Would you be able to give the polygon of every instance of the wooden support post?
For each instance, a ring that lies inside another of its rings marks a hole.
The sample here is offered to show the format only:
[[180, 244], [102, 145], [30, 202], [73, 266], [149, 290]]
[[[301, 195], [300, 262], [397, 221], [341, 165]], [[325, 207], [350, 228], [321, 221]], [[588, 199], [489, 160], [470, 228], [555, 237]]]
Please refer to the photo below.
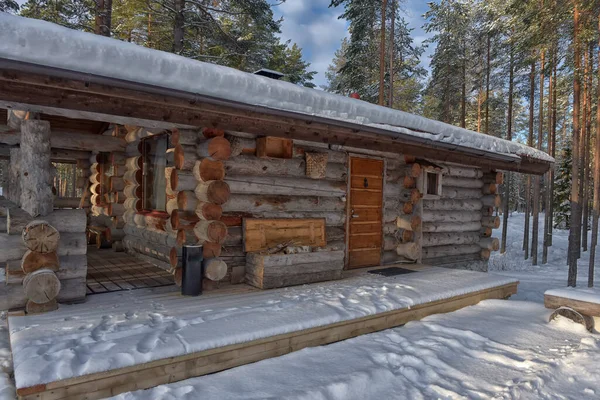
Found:
[[51, 148], [50, 143], [50, 123], [46, 121], [34, 120], [26, 120], [21, 123], [21, 145], [20, 149], [21, 157], [21, 171], [20, 175], [21, 187], [21, 208], [33, 216], [43, 216], [53, 212], [53, 198], [51, 182], [50, 159]]

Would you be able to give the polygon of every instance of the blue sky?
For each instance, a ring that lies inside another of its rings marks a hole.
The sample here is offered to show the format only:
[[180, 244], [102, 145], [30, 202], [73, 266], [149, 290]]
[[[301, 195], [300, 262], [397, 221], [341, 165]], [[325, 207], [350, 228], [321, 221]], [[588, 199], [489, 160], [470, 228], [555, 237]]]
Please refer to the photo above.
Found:
[[[285, 41], [289, 39], [302, 47], [304, 56], [311, 64], [311, 69], [318, 72], [315, 78], [315, 83], [319, 86], [326, 83], [325, 72], [333, 57], [334, 53], [340, 46], [341, 40], [348, 35], [348, 21], [338, 19], [339, 15], [343, 13], [343, 8], [329, 8], [330, 0], [287, 0], [280, 5], [273, 7], [276, 18], [283, 17], [281, 38]], [[428, 8], [426, 0], [405, 0], [402, 6], [404, 15], [411, 28], [414, 28], [413, 36], [417, 45], [429, 37], [423, 30], [422, 26], [425, 21], [422, 16]], [[426, 51], [422, 59], [422, 65], [429, 70], [429, 57], [433, 50], [431, 45]]]

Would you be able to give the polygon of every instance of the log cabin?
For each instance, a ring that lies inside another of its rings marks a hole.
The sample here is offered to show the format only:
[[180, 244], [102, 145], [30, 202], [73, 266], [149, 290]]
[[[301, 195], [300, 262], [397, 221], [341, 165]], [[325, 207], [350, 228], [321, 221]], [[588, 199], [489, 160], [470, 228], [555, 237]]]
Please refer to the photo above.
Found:
[[[0, 205], [0, 262], [5, 264], [6, 281], [0, 309], [25, 308], [32, 312], [52, 310], [58, 302], [82, 301], [89, 290], [86, 279], [88, 241], [100, 248], [123, 249], [149, 265], [162, 269], [179, 285], [182, 278], [182, 247], [202, 244], [205, 284], [209, 287], [242, 283], [265, 289], [341, 279], [345, 270], [403, 263], [416, 263], [486, 272], [490, 253], [499, 249], [493, 230], [499, 228], [500, 185], [505, 171], [542, 175], [555, 161], [545, 153], [526, 146], [358, 100], [190, 59], [38, 21], [0, 13], [0, 124], [0, 154], [7, 166]], [[53, 174], [53, 163], [70, 164], [75, 171], [70, 193], [58, 189]]]

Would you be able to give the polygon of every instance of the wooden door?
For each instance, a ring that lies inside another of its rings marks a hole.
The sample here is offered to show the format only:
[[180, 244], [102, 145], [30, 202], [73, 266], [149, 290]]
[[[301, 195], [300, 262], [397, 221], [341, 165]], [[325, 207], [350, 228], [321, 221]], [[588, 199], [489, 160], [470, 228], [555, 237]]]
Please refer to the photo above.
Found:
[[348, 261], [348, 268], [355, 268], [379, 265], [381, 258], [382, 236], [383, 175], [384, 165], [382, 160], [350, 157], [350, 191], [348, 221], [349, 230]]

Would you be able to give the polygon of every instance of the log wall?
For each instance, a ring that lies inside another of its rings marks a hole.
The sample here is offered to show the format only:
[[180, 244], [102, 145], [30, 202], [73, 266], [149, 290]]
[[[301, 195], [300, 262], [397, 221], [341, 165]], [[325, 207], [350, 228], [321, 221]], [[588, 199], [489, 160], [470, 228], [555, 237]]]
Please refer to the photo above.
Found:
[[494, 216], [495, 209], [500, 206], [501, 201], [497, 191], [497, 180], [501, 180], [502, 175], [493, 171], [483, 171], [477, 168], [452, 164], [443, 166], [442, 185], [442, 192], [438, 199], [423, 199], [423, 263], [447, 267], [486, 271], [491, 251], [498, 250], [498, 239], [492, 237], [493, 230], [499, 227], [499, 217]]

